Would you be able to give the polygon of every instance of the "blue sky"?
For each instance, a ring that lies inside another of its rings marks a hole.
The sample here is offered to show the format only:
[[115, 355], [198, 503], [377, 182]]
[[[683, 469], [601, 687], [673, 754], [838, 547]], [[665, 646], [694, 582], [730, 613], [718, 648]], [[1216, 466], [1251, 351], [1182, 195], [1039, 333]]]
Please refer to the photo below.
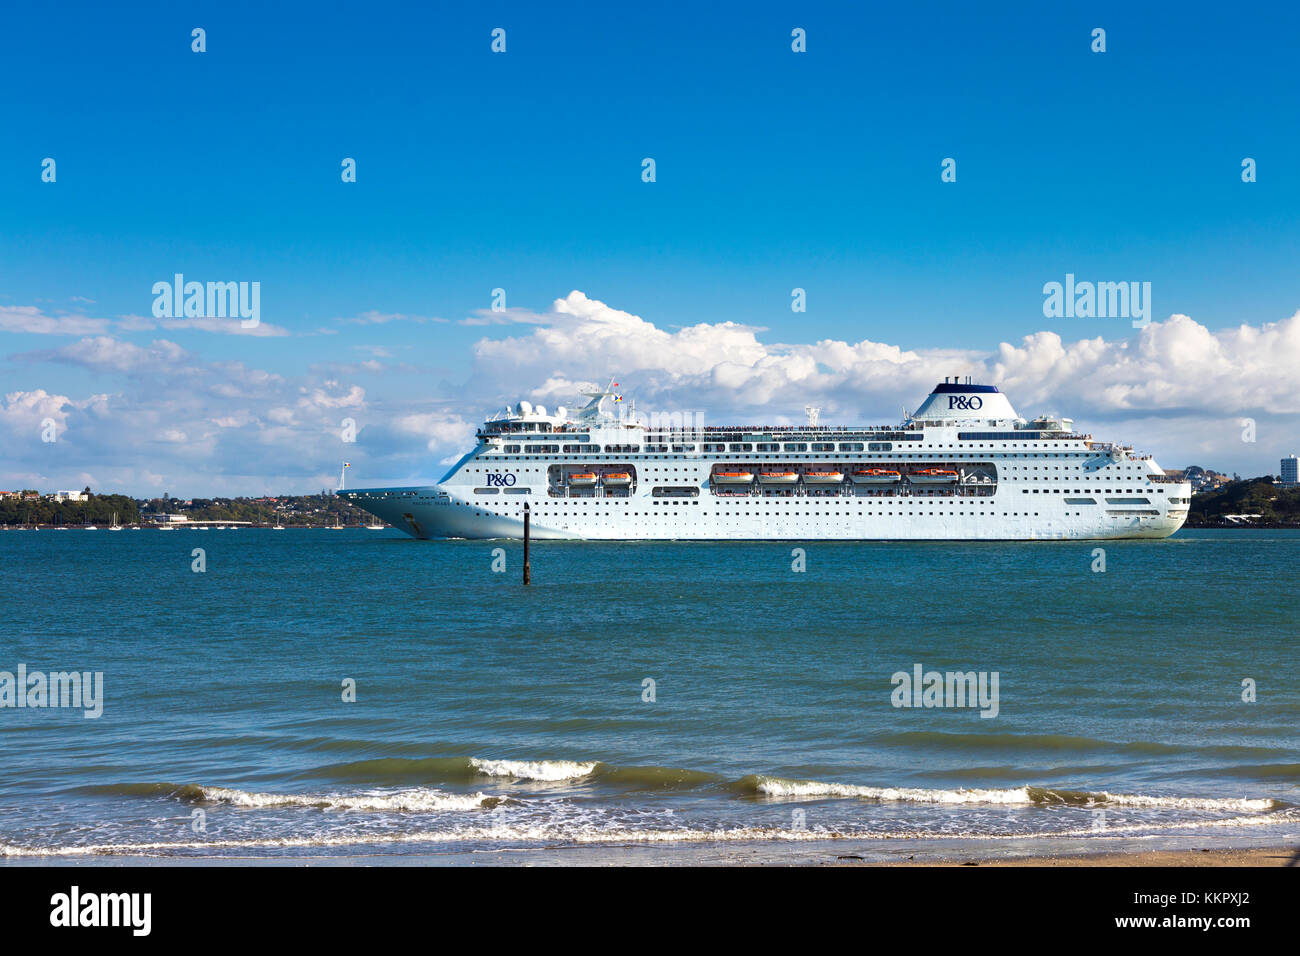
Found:
[[[0, 334], [0, 393], [64, 397], [65, 448], [30, 448], [29, 403], [10, 401], [6, 484], [102, 482], [145, 493], [159, 480], [205, 492], [318, 486], [340, 454], [312, 439], [310, 415], [351, 407], [364, 427], [357, 452], [375, 479], [431, 478], [462, 443], [454, 429], [516, 393], [548, 397], [547, 384], [616, 374], [661, 401], [687, 387], [717, 415], [771, 420], [799, 413], [807, 395], [849, 415], [893, 417], [948, 354], [988, 372], [999, 345], [1043, 332], [1138, 351], [1139, 335], [1124, 319], [1045, 319], [1042, 284], [1065, 277], [1151, 282], [1155, 321], [1181, 313], [1210, 334], [1283, 322], [1296, 313], [1300, 238], [1295, 7], [1095, 4], [908, 5], [680, 4], [133, 4], [130, 9], [73, 3], [50, 10], [8, 8], [0, 32], [0, 308], [16, 310]], [[551, 303], [575, 290], [665, 331], [742, 324], [766, 347], [751, 369], [791, 357], [779, 345], [879, 342], [919, 356], [903, 375], [855, 366], [817, 382], [791, 373], [745, 400], [683, 343], [671, 341], [642, 368], [604, 368], [613, 355], [556, 345], [590, 329], [550, 326]], [[1174, 467], [1191, 462], [1269, 472], [1296, 430], [1288, 397], [1244, 388], [1217, 411], [1261, 420], [1258, 443], [1202, 438], [1215, 409], [1189, 398], [1182, 381], [1110, 404], [1070, 381], [1116, 386], [1068, 362], [1045, 372], [1032, 356], [1018, 370], [1027, 398], [1124, 427]], [[154, 282], [179, 272], [194, 280], [259, 280], [269, 337], [147, 326]], [[333, 395], [284, 425], [293, 432], [270, 440], [265, 410], [288, 400], [246, 385], [269, 375], [283, 393]], [[1257, 341], [1221, 342], [1217, 376], [1239, 383], [1269, 373]], [[1185, 328], [1130, 371], [1175, 376], [1199, 331]], [[472, 324], [500, 286], [521, 320], [516, 326]], [[172, 409], [163, 399], [184, 380], [210, 382], [215, 391]], [[483, 341], [513, 341], [530, 361], [487, 360]], [[122, 430], [110, 449], [87, 442], [90, 417]], [[185, 437], [162, 450], [144, 434], [170, 420]], [[95, 319], [40, 333], [38, 317]], [[957, 183], [939, 182], [942, 158], [957, 159]], [[807, 289], [808, 312], [791, 313], [791, 288]], [[1241, 182], [1242, 157], [1257, 159], [1258, 183]], [[340, 182], [342, 158], [357, 159], [358, 182]], [[191, 52], [191, 28], [207, 30], [207, 53]], [[506, 29], [507, 53], [490, 52], [492, 28]], [[792, 28], [807, 30], [807, 53], [790, 51]], [[57, 160], [57, 182], [40, 181], [42, 158]], [[656, 159], [657, 182], [641, 182], [642, 158]], [[1091, 52], [1093, 28], [1106, 29], [1106, 53]], [[217, 418], [220, 439], [197, 438]], [[268, 439], [284, 457], [267, 465]]]

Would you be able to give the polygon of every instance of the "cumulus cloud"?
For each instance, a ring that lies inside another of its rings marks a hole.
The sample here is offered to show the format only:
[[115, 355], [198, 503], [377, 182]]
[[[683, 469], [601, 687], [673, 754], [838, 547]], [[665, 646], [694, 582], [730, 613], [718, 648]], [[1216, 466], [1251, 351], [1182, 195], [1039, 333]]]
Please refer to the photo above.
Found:
[[32, 306], [0, 306], [0, 332], [54, 335], [82, 335], [106, 332], [109, 324], [107, 320], [87, 317], [83, 315], [63, 313], [52, 315]]
[[831, 339], [804, 344], [764, 343], [760, 328], [730, 322], [704, 323], [669, 332], [650, 322], [574, 291], [553, 303], [545, 322], [526, 335], [482, 340], [473, 347], [477, 377], [509, 398], [508, 383], [534, 383], [528, 397], [553, 401], [571, 399], [579, 384], [616, 373], [648, 404], [691, 403], [740, 415], [745, 420], [799, 417], [808, 401], [848, 414], [895, 413], [902, 399], [914, 409], [936, 381], [954, 373], [1001, 386], [1023, 407], [1051, 404], [1107, 420], [1156, 411], [1163, 415], [1228, 414], [1258, 410], [1290, 414], [1300, 412], [1300, 397], [1291, 386], [1292, 370], [1300, 366], [1300, 312], [1279, 322], [1213, 332], [1183, 314], [1150, 325], [1130, 339], [1086, 338], [1067, 343], [1057, 331], [1041, 331], [1024, 337], [1019, 344], [999, 343], [988, 350], [908, 349], [867, 339], [852, 343]]
[[[483, 337], [471, 347], [467, 381], [423, 389], [417, 399], [402, 399], [391, 375], [374, 375], [361, 365], [316, 365], [293, 377], [235, 362], [210, 362], [164, 338], [142, 345], [98, 333], [58, 348], [15, 355], [33, 376], [42, 364], [76, 366], [112, 380], [113, 388], [80, 395], [64, 386], [10, 390], [0, 411], [0, 436], [14, 452], [0, 467], [0, 487], [32, 474], [54, 476], [48, 484], [70, 486], [85, 472], [108, 485], [202, 494], [315, 490], [347, 459], [355, 464], [349, 481], [412, 483], [440, 478], [440, 464], [453, 461], [472, 446], [475, 427], [488, 412], [522, 398], [551, 407], [581, 403], [580, 393], [615, 376], [640, 412], [700, 412], [709, 423], [802, 422], [804, 405], [819, 405], [824, 423], [890, 424], [917, 407], [936, 382], [956, 374], [999, 385], [1025, 417], [1048, 411], [1066, 414], [1097, 436], [1132, 441], [1173, 468], [1193, 463], [1251, 474], [1271, 473], [1293, 439], [1300, 401], [1290, 386], [1300, 359], [1300, 313], [1276, 322], [1211, 331], [1186, 315], [1174, 315], [1139, 331], [1117, 326], [1114, 336], [1069, 338], [1058, 329], [1038, 331], [1012, 343], [991, 341], [984, 350], [910, 349], [869, 339], [781, 342], [760, 326], [730, 321], [668, 327], [573, 291], [499, 337]], [[58, 447], [39, 444], [40, 423], [49, 417], [60, 425]], [[1258, 420], [1258, 443], [1242, 443], [1241, 418]], [[356, 443], [346, 444], [340, 430], [347, 419], [355, 423]]]

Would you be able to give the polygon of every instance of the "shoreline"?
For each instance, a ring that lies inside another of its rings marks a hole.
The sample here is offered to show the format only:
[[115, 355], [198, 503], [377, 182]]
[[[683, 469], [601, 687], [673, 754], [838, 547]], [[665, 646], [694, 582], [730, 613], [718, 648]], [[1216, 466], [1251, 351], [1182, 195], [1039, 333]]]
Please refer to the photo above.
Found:
[[957, 857], [947, 860], [906, 861], [902, 863], [870, 864], [875, 866], [942, 867], [966, 866], [1067, 868], [1072, 867], [1119, 867], [1215, 868], [1228, 867], [1288, 867], [1300, 856], [1300, 850], [1288, 847], [1258, 848], [1181, 850], [1149, 850], [1129, 852], [1100, 852], [1008, 858], [993, 858], [976, 855]]
[[406, 854], [368, 851], [348, 854], [263, 856], [239, 854], [213, 856], [201, 855], [115, 854], [0, 857], [0, 867], [218, 867], [241, 866], [290, 867], [529, 866], [796, 866], [937, 868], [980, 866], [1004, 868], [1094, 868], [1102, 867], [1219, 868], [1300, 866], [1300, 847], [1283, 845], [1234, 847], [1153, 849], [1135, 846], [1097, 850], [1075, 844], [1058, 852], [1044, 852], [1041, 842], [1026, 843], [1023, 854], [1013, 851], [997, 853], [987, 843], [956, 850], [929, 842], [911, 847], [871, 848], [853, 846], [850, 841], [820, 841], [810, 844], [710, 844], [670, 847], [640, 844], [581, 845], [484, 849], [450, 848], [440, 852], [427, 850]]

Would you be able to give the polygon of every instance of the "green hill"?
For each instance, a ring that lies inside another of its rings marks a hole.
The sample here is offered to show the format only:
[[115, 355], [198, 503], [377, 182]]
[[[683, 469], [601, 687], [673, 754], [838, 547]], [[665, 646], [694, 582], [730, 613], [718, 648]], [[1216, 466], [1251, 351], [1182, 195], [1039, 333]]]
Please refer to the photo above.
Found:
[[1300, 488], [1282, 489], [1273, 484], [1272, 478], [1264, 477], [1232, 482], [1218, 490], [1194, 495], [1190, 506], [1187, 524], [1192, 527], [1224, 523], [1223, 514], [1259, 514], [1256, 524], [1283, 524], [1300, 526]]

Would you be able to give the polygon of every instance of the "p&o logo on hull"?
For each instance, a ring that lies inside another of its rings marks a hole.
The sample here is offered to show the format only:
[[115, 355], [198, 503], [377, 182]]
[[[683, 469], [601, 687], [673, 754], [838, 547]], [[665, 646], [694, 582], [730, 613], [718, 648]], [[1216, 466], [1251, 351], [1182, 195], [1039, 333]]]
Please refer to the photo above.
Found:
[[949, 397], [949, 409], [968, 410], [978, 410], [982, 408], [982, 399], [978, 396], [967, 396], [955, 395]]
[[486, 475], [488, 487], [510, 487], [515, 485], [516, 481], [516, 476], [512, 473], [489, 473]]

